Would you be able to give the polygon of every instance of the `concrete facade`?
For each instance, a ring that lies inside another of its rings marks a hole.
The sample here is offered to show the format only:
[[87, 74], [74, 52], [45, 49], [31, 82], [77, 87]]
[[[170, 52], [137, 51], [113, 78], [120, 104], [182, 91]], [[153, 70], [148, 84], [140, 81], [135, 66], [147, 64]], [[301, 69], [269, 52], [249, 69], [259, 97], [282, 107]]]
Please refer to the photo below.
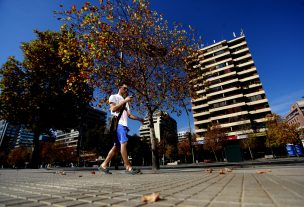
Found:
[[193, 82], [196, 91], [197, 97], [192, 100], [192, 107], [195, 127], [195, 131], [198, 136], [197, 140], [203, 140], [208, 127], [213, 123], [218, 123], [221, 127], [226, 129], [228, 139], [239, 139], [246, 138], [246, 134], [258, 131], [262, 133], [266, 130], [265, 125], [266, 120], [265, 116], [271, 112], [266, 95], [264, 90], [257, 70], [247, 44], [245, 36], [241, 36], [229, 41], [224, 40], [198, 50], [196, 56], [190, 57], [188, 65], [192, 70], [197, 70], [197, 76], [193, 77]]

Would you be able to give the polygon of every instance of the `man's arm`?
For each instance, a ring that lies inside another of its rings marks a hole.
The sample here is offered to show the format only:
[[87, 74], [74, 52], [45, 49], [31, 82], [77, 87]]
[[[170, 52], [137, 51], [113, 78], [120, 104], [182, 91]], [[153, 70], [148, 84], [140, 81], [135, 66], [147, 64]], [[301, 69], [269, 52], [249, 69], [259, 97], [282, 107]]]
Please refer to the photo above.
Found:
[[113, 103], [115, 102], [110, 102], [110, 109], [112, 112], [116, 112], [119, 113], [119, 112], [124, 105], [125, 104], [131, 100], [131, 97], [128, 97], [124, 99], [125, 100], [118, 104]]
[[144, 121], [145, 120], [141, 118], [133, 115], [134, 114], [131, 114], [130, 110], [127, 111], [128, 115], [128, 116], [130, 119], [137, 120], [143, 123]]

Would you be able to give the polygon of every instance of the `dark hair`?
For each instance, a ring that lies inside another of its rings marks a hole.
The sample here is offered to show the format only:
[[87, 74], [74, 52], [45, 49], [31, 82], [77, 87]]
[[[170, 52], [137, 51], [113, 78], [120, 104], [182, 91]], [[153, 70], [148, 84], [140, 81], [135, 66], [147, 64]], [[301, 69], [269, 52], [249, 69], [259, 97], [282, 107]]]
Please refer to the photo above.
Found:
[[119, 84], [119, 88], [123, 86], [123, 85], [127, 85], [128, 87], [128, 83], [125, 81], [121, 81]]

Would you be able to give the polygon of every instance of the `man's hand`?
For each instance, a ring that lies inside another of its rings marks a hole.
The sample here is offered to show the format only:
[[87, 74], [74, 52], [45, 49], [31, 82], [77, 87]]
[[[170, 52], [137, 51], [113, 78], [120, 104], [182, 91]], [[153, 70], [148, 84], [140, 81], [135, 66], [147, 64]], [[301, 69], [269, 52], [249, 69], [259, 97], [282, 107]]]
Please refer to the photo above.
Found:
[[132, 100], [132, 96], [129, 96], [125, 98], [126, 103], [127, 102], [130, 102]]

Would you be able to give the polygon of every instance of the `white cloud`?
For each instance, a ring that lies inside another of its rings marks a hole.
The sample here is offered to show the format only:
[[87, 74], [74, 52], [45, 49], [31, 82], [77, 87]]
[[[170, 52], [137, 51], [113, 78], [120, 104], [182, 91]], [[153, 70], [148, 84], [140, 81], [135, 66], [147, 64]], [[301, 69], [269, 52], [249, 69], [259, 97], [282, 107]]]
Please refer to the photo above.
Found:
[[302, 98], [304, 95], [304, 90], [300, 90], [287, 94], [282, 94], [282, 96], [281, 96], [269, 101], [271, 108], [272, 112], [276, 113], [280, 115], [286, 115], [290, 109], [291, 105]]

